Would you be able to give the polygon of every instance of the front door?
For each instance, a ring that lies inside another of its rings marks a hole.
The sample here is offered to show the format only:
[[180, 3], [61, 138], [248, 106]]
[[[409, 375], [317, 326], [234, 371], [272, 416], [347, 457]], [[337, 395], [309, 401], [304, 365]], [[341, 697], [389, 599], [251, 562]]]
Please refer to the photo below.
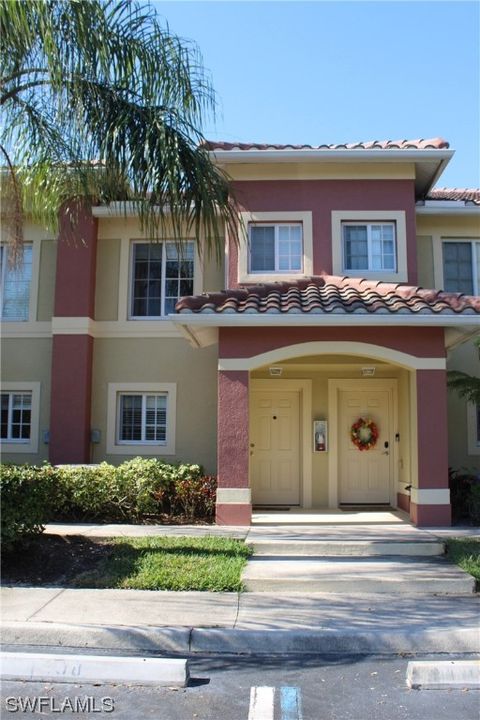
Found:
[[[388, 504], [390, 500], [391, 463], [392, 443], [390, 422], [392, 397], [389, 390], [369, 390], [364, 388], [357, 390], [340, 390], [339, 395], [339, 502], [345, 504]], [[351, 440], [351, 426], [360, 418], [372, 420], [378, 428], [379, 436], [375, 446], [367, 450], [359, 450]]]
[[270, 391], [251, 391], [250, 430], [250, 479], [252, 494], [253, 504], [295, 505], [300, 503], [300, 412], [299, 391]]

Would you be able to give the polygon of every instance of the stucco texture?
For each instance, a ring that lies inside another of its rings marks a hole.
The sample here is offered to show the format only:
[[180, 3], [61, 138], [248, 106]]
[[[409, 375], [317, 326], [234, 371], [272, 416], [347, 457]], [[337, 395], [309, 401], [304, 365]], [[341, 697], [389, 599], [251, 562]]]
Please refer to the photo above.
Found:
[[106, 454], [107, 416], [108, 383], [177, 383], [176, 440], [175, 454], [165, 458], [170, 462], [179, 461], [203, 464], [206, 472], [213, 474], [216, 470], [217, 397], [217, 348], [192, 349], [184, 339], [96, 339], [94, 345], [92, 405], [92, 428], [101, 430], [101, 442], [92, 447], [92, 462], [100, 462], [104, 460], [116, 464], [133, 456], [111, 455]]

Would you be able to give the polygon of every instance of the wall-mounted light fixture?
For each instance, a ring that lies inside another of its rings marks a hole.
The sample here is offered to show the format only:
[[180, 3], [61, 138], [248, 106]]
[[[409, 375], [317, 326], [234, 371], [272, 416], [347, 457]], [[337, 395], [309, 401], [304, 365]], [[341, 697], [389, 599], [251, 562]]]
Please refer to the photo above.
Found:
[[282, 375], [283, 369], [282, 367], [276, 366], [271, 366], [273, 367], [269, 367], [269, 372], [270, 376], [275, 377], [279, 377]]
[[376, 369], [375, 366], [370, 366], [366, 367], [361, 367], [361, 372], [362, 376], [367, 377], [373, 377], [375, 374]]

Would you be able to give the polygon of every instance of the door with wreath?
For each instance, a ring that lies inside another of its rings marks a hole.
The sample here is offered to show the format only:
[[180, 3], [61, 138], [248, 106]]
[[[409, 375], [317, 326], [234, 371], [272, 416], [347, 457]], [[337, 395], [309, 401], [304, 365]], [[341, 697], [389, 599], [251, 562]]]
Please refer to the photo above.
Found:
[[339, 504], [389, 504], [392, 466], [392, 443], [390, 423], [391, 413], [391, 393], [387, 390], [340, 390], [339, 400]]

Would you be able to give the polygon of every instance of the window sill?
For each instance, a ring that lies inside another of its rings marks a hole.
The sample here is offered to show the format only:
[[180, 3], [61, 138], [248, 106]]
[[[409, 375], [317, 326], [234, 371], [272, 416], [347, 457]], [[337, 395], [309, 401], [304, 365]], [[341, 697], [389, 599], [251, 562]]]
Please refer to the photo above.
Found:
[[7, 441], [1, 440], [0, 443], [0, 449], [2, 453], [6, 453], [31, 454], [37, 453], [38, 449], [32, 442], [31, 440], [27, 441], [19, 441], [11, 440]]
[[278, 282], [289, 281], [295, 281], [309, 276], [305, 275], [303, 272], [287, 273], [280, 273], [272, 272], [270, 273], [248, 273], [239, 275], [239, 282], [253, 284]]
[[125, 444], [117, 444], [107, 447], [107, 454], [136, 456], [140, 454], [161, 457], [175, 454], [175, 449], [172, 445], [166, 444], [161, 445], [157, 444], [127, 443]]

